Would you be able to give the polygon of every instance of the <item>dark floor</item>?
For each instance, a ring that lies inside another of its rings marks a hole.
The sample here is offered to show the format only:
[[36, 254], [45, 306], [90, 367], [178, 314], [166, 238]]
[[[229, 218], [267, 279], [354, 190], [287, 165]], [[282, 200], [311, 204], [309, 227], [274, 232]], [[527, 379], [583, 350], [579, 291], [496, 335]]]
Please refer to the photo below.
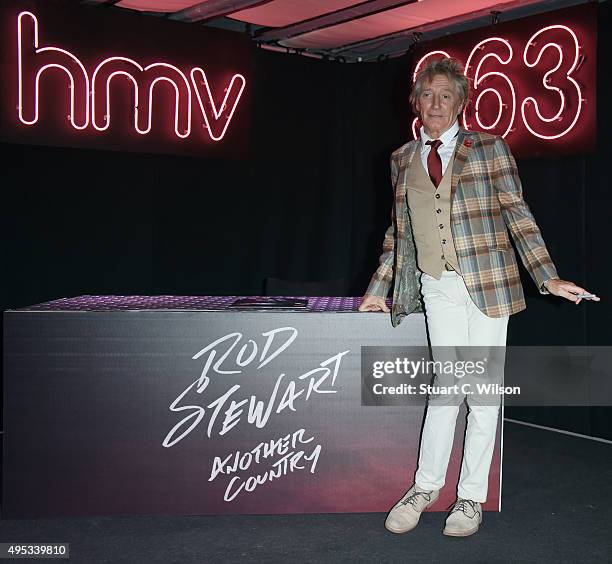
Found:
[[383, 529], [385, 514], [336, 514], [260, 516], [94, 518], [78, 519], [5, 520], [0, 522], [0, 542], [70, 542], [71, 561], [81, 563], [133, 563], [319, 562], [497, 562], [612, 562], [612, 445], [506, 422], [505, 429], [503, 471], [503, 505], [501, 513], [486, 513], [480, 532], [469, 538], [449, 538], [442, 535], [445, 513], [424, 513], [417, 529], [407, 534], [395, 535]]

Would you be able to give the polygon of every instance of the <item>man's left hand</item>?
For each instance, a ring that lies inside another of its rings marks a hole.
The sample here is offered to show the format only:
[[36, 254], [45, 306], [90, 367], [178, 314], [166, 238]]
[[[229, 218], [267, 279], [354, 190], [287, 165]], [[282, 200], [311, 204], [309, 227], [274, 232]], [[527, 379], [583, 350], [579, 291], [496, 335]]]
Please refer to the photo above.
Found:
[[[583, 298], [578, 298], [576, 294], [580, 294], [591, 293], [572, 282], [559, 279], [550, 279], [545, 284], [546, 289], [552, 294], [565, 298], [577, 304], [581, 302]], [[599, 297], [595, 296], [589, 300], [596, 301], [600, 301]]]

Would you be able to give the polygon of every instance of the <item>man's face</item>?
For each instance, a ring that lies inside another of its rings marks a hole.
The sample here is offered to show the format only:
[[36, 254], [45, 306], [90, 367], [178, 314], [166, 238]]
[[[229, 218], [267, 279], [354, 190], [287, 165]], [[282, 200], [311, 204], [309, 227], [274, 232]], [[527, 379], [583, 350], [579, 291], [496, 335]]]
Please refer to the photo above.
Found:
[[454, 122], [461, 110], [461, 101], [454, 85], [445, 75], [435, 75], [431, 81], [424, 81], [423, 88], [420, 96], [416, 102], [416, 108], [426, 133], [434, 139], [438, 138], [441, 134], [448, 130]]

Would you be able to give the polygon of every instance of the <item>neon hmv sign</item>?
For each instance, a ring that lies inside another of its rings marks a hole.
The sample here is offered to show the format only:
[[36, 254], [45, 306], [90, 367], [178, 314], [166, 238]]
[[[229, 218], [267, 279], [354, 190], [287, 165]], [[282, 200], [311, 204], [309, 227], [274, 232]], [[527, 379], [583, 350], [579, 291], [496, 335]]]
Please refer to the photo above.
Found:
[[214, 98], [206, 73], [201, 67], [192, 67], [188, 74], [167, 62], [155, 62], [145, 66], [130, 58], [122, 56], [114, 56], [105, 58], [89, 71], [75, 54], [60, 47], [41, 44], [39, 36], [39, 22], [33, 13], [25, 11], [17, 16], [18, 118], [23, 125], [34, 126], [39, 122], [41, 104], [53, 104], [48, 98], [41, 102], [41, 78], [48, 72], [59, 72], [65, 77], [69, 92], [69, 108], [67, 119], [71, 127], [78, 131], [89, 130], [104, 132], [110, 128], [113, 116], [112, 99], [112, 88], [117, 80], [127, 81], [133, 101], [131, 114], [132, 123], [127, 125], [140, 135], [145, 136], [150, 133], [156, 120], [155, 115], [157, 93], [163, 83], [170, 88], [173, 110], [170, 118], [172, 134], [181, 139], [189, 138], [195, 127], [202, 127], [209, 138], [216, 142], [221, 141], [228, 131], [246, 85], [246, 78], [240, 74], [234, 74], [225, 85], [223, 99]]
[[[463, 123], [467, 129], [476, 129], [504, 137], [529, 148], [526, 152], [549, 145], [556, 147], [585, 144], [581, 138], [591, 134], [595, 126], [595, 94], [594, 48], [584, 25], [577, 27], [559, 24], [544, 25], [527, 21], [509, 25], [494, 36], [485, 36], [475, 42], [470, 36], [438, 44], [439, 48], [425, 53], [414, 67], [413, 82], [419, 70], [430, 60], [442, 57], [456, 57], [465, 63], [465, 75], [469, 78], [472, 92], [470, 102], [463, 111]], [[412, 123], [413, 136], [417, 137], [418, 120]]]

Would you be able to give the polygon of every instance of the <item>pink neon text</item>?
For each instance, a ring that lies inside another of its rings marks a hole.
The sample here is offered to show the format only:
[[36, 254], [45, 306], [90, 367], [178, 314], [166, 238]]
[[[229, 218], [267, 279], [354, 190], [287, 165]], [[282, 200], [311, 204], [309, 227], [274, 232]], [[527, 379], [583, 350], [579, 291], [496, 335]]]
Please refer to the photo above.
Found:
[[219, 105], [215, 102], [205, 71], [198, 67], [193, 67], [188, 76], [175, 66], [164, 62], [158, 62], [143, 66], [130, 58], [118, 56], [106, 58], [98, 64], [90, 76], [81, 61], [72, 52], [53, 46], [39, 47], [39, 22], [32, 12], [21, 12], [17, 18], [18, 78], [18, 112], [20, 121], [27, 125], [35, 125], [39, 119], [40, 95], [40, 78], [49, 69], [59, 69], [67, 78], [70, 94], [69, 122], [76, 130], [83, 130], [91, 124], [95, 130], [102, 132], [108, 129], [111, 123], [111, 85], [118, 76], [130, 83], [133, 93], [133, 127], [138, 134], [145, 135], [151, 131], [153, 118], [154, 94], [158, 83], [169, 83], [174, 93], [174, 108], [173, 131], [180, 138], [188, 138], [192, 130], [192, 90], [195, 94], [203, 120], [202, 126], [213, 141], [220, 141], [226, 133], [246, 85], [245, 76], [235, 73], [224, 90], [224, 97]]

